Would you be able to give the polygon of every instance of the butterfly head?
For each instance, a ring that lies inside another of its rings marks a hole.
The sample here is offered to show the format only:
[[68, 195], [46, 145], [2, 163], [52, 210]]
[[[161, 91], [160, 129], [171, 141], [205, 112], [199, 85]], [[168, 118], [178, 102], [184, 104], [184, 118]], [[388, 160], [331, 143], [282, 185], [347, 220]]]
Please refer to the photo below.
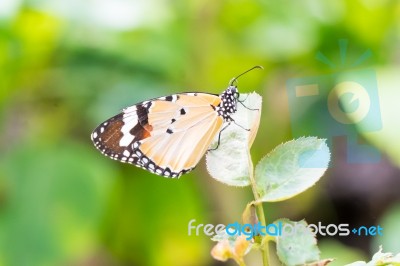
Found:
[[236, 99], [236, 101], [239, 97], [239, 93], [237, 87], [234, 85], [230, 85], [226, 91], [227, 91], [231, 92], [229, 93], [233, 95], [234, 99]]

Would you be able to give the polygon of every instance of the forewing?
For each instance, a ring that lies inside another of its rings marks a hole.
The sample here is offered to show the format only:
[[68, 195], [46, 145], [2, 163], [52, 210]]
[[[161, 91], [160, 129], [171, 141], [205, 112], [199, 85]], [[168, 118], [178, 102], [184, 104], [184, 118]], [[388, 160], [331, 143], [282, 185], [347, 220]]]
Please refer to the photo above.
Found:
[[125, 109], [119, 114], [99, 125], [92, 133], [92, 139], [97, 149], [110, 158], [138, 166], [157, 174], [169, 177], [176, 177], [193, 169], [207, 150], [212, 140], [222, 127], [223, 118], [218, 115], [214, 108], [220, 103], [220, 98], [216, 95], [201, 93], [184, 93], [160, 98], [143, 102]]

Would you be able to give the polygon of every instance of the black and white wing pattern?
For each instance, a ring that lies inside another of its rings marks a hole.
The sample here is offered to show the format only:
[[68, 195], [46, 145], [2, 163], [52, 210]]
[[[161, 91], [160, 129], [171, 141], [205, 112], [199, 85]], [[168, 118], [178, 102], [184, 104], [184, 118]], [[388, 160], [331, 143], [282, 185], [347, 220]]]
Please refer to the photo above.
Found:
[[184, 93], [172, 95], [142, 102], [127, 108], [117, 115], [100, 124], [92, 133], [91, 138], [96, 148], [110, 158], [135, 165], [158, 175], [169, 177], [177, 177], [194, 169], [209, 147], [212, 141], [222, 128], [225, 122], [230, 122], [232, 114], [236, 112], [238, 93], [236, 86], [230, 85], [222, 94], [218, 95], [203, 93]]

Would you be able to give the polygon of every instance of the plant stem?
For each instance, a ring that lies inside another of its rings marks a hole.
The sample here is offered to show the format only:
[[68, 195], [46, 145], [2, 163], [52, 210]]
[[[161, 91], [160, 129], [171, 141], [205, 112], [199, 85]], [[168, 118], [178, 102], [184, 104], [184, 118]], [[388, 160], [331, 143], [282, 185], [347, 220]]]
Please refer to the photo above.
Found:
[[[258, 218], [262, 226], [266, 226], [265, 217], [265, 216], [262, 203], [259, 199], [260, 197], [257, 191], [256, 184], [254, 177], [254, 168], [249, 149], [248, 151], [248, 157], [249, 177], [251, 184], [252, 190], [255, 200], [255, 205], [257, 213]], [[269, 241], [265, 242], [264, 246], [261, 246], [261, 250], [262, 256], [263, 266], [269, 266], [269, 247], [268, 242]], [[262, 244], [265, 241], [261, 241]]]

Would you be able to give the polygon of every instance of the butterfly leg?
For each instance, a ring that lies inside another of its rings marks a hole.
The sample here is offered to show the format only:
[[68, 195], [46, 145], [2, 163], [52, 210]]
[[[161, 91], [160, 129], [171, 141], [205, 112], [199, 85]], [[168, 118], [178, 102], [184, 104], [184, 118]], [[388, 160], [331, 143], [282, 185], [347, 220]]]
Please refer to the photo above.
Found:
[[245, 99], [242, 101], [238, 100], [237, 102], [238, 102], [245, 108], [252, 111], [258, 111], [261, 109], [254, 109], [250, 108], [243, 104], [245, 103], [242, 103], [246, 100], [248, 96], [247, 95], [246, 99]]
[[232, 122], [236, 125], [243, 129], [243, 130], [250, 131], [250, 129], [244, 127], [237, 123], [236, 122], [236, 121], [232, 119], [231, 122], [228, 123], [219, 131], [217, 144], [215, 148], [211, 148], [206, 151], [210, 151], [217, 150], [220, 144], [221, 135], [222, 133], [231, 123]]
[[217, 150], [220, 144], [221, 135], [224, 130], [229, 126], [231, 122], [229, 122], [219, 131], [217, 144], [215, 148], [208, 149], [207, 151], [210, 151]]
[[250, 131], [250, 129], [244, 127], [237, 123], [236, 122], [235, 120], [232, 120], [234, 124], [247, 131]]

